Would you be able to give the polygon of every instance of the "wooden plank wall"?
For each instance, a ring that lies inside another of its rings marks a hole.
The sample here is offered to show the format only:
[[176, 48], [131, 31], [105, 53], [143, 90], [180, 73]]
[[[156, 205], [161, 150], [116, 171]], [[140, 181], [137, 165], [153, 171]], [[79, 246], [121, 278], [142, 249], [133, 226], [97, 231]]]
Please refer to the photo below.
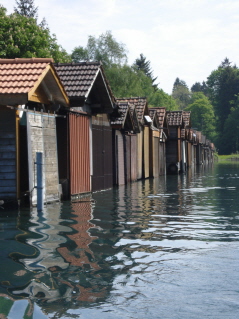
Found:
[[144, 129], [144, 178], [148, 178], [149, 176], [149, 127], [145, 126]]
[[153, 151], [153, 177], [158, 177], [159, 175], [159, 137], [155, 136], [153, 138], [153, 146], [154, 144]]
[[5, 200], [17, 199], [17, 167], [16, 158], [17, 154], [16, 149], [16, 112], [6, 107], [1, 106], [0, 109], [0, 171], [0, 199], [7, 199]]
[[164, 142], [162, 143], [163, 142], [159, 143], [159, 175], [165, 175], [166, 173], [166, 155], [165, 144]]
[[89, 118], [86, 116], [78, 114], [69, 114], [70, 148], [70, 195], [78, 195], [78, 194], [91, 192], [91, 187], [90, 164], [90, 127]]
[[125, 183], [125, 172], [124, 153], [124, 145], [122, 133], [120, 131], [116, 131], [116, 137], [117, 141], [116, 145], [117, 149], [116, 148], [117, 156], [117, 160], [116, 158], [117, 164], [117, 179], [116, 181], [117, 185], [124, 185]]
[[131, 181], [136, 181], [137, 179], [137, 173], [138, 169], [137, 168], [138, 164], [137, 151], [137, 136], [135, 135], [131, 135]]
[[125, 180], [126, 184], [131, 182], [131, 137], [128, 135], [124, 135], [125, 158]]
[[141, 132], [137, 134], [137, 154], [138, 161], [137, 170], [138, 172], [137, 177], [138, 179], [142, 179], [143, 167], [143, 131], [141, 131]]
[[101, 114], [96, 116], [92, 116], [92, 134], [93, 156], [93, 164], [92, 187], [92, 191], [97, 191], [113, 187], [113, 164], [112, 149], [113, 145], [112, 140], [112, 129], [110, 126], [109, 120], [107, 114]]

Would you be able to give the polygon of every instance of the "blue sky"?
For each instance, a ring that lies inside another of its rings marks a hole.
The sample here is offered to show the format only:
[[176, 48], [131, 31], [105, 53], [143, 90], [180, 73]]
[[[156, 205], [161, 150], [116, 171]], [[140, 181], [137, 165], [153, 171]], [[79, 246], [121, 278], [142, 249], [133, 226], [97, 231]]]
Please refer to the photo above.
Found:
[[[45, 17], [52, 33], [56, 34], [58, 41], [70, 54], [75, 46], [85, 46], [89, 35], [97, 36], [110, 30], [117, 41], [124, 43], [128, 51], [128, 63], [132, 63], [142, 52], [150, 62], [154, 72], [154, 76], [158, 76], [159, 86], [167, 93], [171, 93], [174, 81], [178, 77], [186, 82], [189, 88], [197, 81], [201, 82], [209, 76], [212, 70], [216, 69], [221, 62], [226, 57], [239, 66], [239, 0], [122, 0], [35, 0], [35, 5], [38, 6], [39, 20]], [[7, 8], [9, 14], [13, 11], [15, 0], [0, 0], [0, 4]]]

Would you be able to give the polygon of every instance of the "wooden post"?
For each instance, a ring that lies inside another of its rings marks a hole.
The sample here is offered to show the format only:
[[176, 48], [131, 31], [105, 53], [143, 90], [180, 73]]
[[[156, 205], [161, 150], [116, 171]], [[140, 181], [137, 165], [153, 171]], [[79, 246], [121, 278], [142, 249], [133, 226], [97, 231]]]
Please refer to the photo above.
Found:
[[37, 187], [36, 185], [37, 191], [37, 210], [39, 211], [43, 211], [44, 202], [43, 195], [43, 158], [43, 154], [40, 152], [36, 152], [36, 156], [37, 174]]

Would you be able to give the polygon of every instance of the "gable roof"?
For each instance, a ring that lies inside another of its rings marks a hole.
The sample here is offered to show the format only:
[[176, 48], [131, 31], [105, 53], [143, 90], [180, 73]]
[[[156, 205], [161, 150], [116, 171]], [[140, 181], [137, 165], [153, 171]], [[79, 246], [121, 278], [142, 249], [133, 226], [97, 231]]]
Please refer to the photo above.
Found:
[[191, 127], [191, 112], [189, 111], [182, 111], [182, 114], [185, 127]]
[[130, 108], [130, 104], [127, 102], [118, 102], [117, 105], [119, 110], [120, 116], [114, 120], [111, 120], [111, 125], [116, 128], [124, 128], [125, 124], [127, 124], [126, 121], [128, 115], [131, 121], [131, 128], [133, 128], [133, 121], [132, 114]]
[[142, 123], [143, 123], [144, 119], [144, 115], [145, 111], [148, 115], [148, 108], [147, 99], [144, 97], [132, 97], [130, 98], [118, 98], [117, 101], [120, 102], [129, 102], [129, 103], [134, 105], [136, 109], [138, 116], [138, 121]]
[[164, 123], [166, 115], [166, 108], [164, 107], [157, 107], [153, 108], [149, 108], [149, 110], [152, 110], [156, 112], [156, 115], [158, 119], [159, 127], [160, 129], [164, 128]]
[[22, 59], [0, 59], [0, 92], [1, 104], [17, 105], [21, 104], [25, 104], [29, 101], [32, 101], [42, 103], [52, 103], [56, 102], [61, 104], [67, 106], [69, 102], [67, 95], [61, 82], [52, 64], [53, 60], [51, 59], [38, 58]]
[[94, 101], [90, 102], [94, 104], [101, 103], [106, 109], [110, 111], [114, 108], [114, 104], [115, 100], [112, 92], [105, 75], [102, 66], [101, 62], [81, 62], [79, 63], [58, 63], [54, 65], [60, 78], [64, 85], [69, 98], [70, 98], [71, 102], [75, 101], [78, 105], [77, 106], [84, 105], [85, 101], [89, 98], [90, 94]]
[[182, 111], [167, 111], [167, 117], [168, 125], [171, 126], [182, 126], [183, 122], [182, 113]]

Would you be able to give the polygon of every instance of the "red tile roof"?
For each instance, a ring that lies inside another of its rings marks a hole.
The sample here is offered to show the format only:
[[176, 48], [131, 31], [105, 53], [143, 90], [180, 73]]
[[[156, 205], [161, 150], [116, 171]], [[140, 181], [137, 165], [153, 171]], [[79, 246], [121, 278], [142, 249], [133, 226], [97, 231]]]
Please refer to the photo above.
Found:
[[45, 69], [47, 65], [54, 61], [52, 59], [32, 58], [30, 59], [0, 59], [0, 94], [13, 94], [28, 93], [34, 86], [39, 77]]

